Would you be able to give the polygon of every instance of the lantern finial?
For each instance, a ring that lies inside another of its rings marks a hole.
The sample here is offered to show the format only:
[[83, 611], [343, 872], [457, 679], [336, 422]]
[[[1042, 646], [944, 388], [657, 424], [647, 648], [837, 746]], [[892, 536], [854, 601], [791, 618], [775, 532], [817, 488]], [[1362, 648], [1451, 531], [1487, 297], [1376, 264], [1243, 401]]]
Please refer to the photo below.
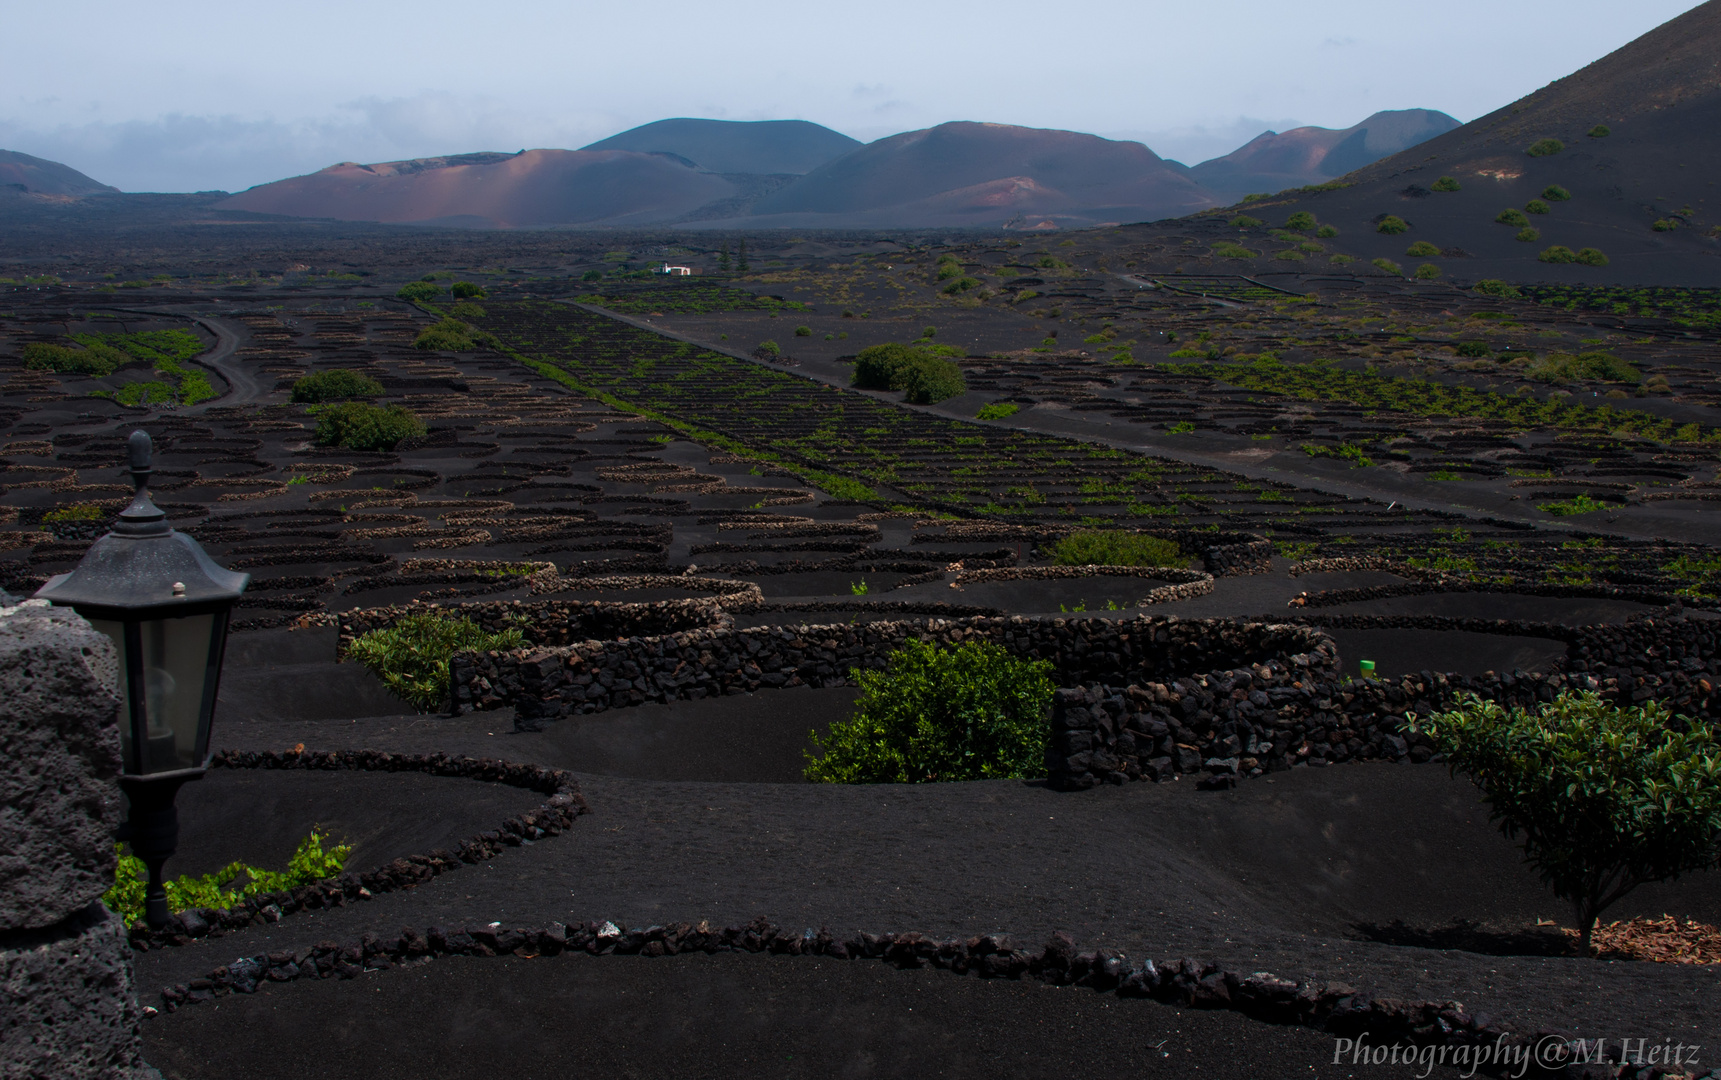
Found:
[[146, 432], [139, 430], [133, 432], [128, 441], [128, 451], [130, 470], [135, 487], [134, 498], [121, 514], [113, 532], [128, 536], [164, 535], [171, 531], [167, 523], [165, 513], [154, 505], [147, 490], [149, 476], [154, 472], [151, 466], [152, 444]]

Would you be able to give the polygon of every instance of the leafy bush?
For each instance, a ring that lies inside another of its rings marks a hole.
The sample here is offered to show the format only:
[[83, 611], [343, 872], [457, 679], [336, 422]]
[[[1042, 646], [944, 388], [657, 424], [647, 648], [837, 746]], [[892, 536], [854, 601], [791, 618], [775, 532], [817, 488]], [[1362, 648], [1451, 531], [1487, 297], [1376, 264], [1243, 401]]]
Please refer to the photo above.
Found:
[[1527, 226], [1518, 231], [1514, 236], [1515, 240], [1525, 243], [1532, 243], [1536, 242], [1540, 239], [1541, 235], [1539, 231], [1533, 227]]
[[818, 756], [811, 754], [804, 775], [811, 781], [833, 783], [899, 783], [1035, 777], [1043, 775], [1049, 728], [1047, 717], [1053, 689], [1049, 661], [1020, 661], [991, 643], [966, 642], [950, 650], [912, 639], [889, 656], [885, 671], [854, 672], [861, 691], [851, 719], [834, 722], [825, 735], [811, 733]]
[[1493, 355], [1489, 346], [1485, 341], [1467, 341], [1459, 344], [1455, 351], [1458, 356], [1470, 358], [1483, 358]]
[[794, 330], [794, 336], [801, 337], [812, 337], [812, 331], [810, 327], [805, 325], [799, 325]]
[[945, 294], [953, 295], [981, 285], [980, 279], [969, 276], [962, 276], [951, 281], [940, 290]]
[[1426, 241], [1417, 241], [1408, 247], [1405, 254], [1412, 257], [1431, 257], [1440, 255], [1440, 249], [1435, 245]]
[[1557, 185], [1550, 185], [1541, 193], [1541, 198], [1549, 202], [1569, 201], [1573, 196], [1567, 189]]
[[1376, 224], [1377, 232], [1390, 235], [1397, 235], [1408, 231], [1410, 225], [1401, 218], [1395, 215], [1386, 215]]
[[1503, 298], [1518, 298], [1522, 295], [1519, 289], [1515, 286], [1497, 279], [1483, 279], [1472, 286], [1473, 290], [1481, 294]]
[[1248, 249], [1234, 242], [1228, 241], [1220, 241], [1212, 244], [1212, 253], [1218, 257], [1234, 259], [1248, 259], [1257, 257], [1259, 252]]
[[356, 371], [348, 369], [336, 369], [311, 374], [296, 380], [292, 388], [291, 400], [296, 403], [316, 403], [382, 395], [384, 387], [375, 379]]
[[436, 299], [440, 294], [440, 288], [432, 282], [411, 282], [399, 289], [395, 295], [399, 299], [415, 303], [424, 302]]
[[1574, 261], [1581, 265], [1596, 267], [1609, 265], [1609, 260], [1605, 254], [1597, 248], [1586, 247], [1579, 250], [1574, 257]]
[[1656, 220], [1652, 224], [1652, 230], [1659, 232], [1667, 232], [1674, 231], [1679, 227], [1680, 223], [1676, 218], [1664, 218]]
[[1421, 725], [1446, 756], [1453, 774], [1466, 773], [1484, 793], [1491, 815], [1508, 838], [1519, 839], [1528, 861], [1557, 895], [1575, 906], [1582, 947], [1586, 954], [1600, 913], [1641, 884], [1675, 878], [1683, 873], [1716, 866], [1721, 848], [1721, 742], [1707, 724], [1682, 718], [1672, 722], [1668, 708], [1653, 701], [1629, 709], [1610, 705], [1593, 693], [1567, 693], [1531, 711], [1485, 702], [1472, 695], [1451, 712], [1434, 715]]
[[1229, 224], [1235, 227], [1243, 228], [1252, 227], [1259, 227], [1265, 224], [1263, 220], [1252, 216], [1240, 214], [1230, 219]]
[[449, 316], [461, 320], [471, 320], [482, 319], [486, 314], [485, 309], [479, 304], [469, 301], [462, 301], [451, 306], [448, 310]]
[[1528, 226], [1530, 223], [1528, 217], [1521, 211], [1515, 208], [1509, 208], [1504, 210], [1493, 220], [1497, 223], [1518, 227]]
[[1438, 279], [1441, 275], [1441, 271], [1439, 267], [1431, 263], [1424, 263], [1415, 270], [1414, 277], [1418, 280], [1433, 280]]
[[980, 408], [976, 415], [979, 420], [994, 420], [1003, 419], [1014, 415], [1019, 411], [1019, 407], [1016, 403], [1008, 402], [999, 402], [986, 405]]
[[1540, 199], [1534, 199], [1527, 203], [1524, 209], [1528, 214], [1543, 215], [1551, 213], [1551, 208], [1548, 203]]
[[75, 348], [48, 343], [39, 342], [26, 345], [21, 352], [27, 369], [51, 371], [60, 374], [72, 374], [101, 378], [134, 361], [132, 356], [112, 347], [100, 344]]
[[1560, 352], [1549, 353], [1524, 372], [1525, 377], [1544, 382], [1560, 384], [1583, 380], [1635, 385], [1642, 380], [1641, 372], [1631, 362], [1608, 353], [1596, 351], [1576, 355]]
[[1555, 155], [1564, 149], [1564, 145], [1560, 140], [1552, 138], [1545, 138], [1535, 142], [1525, 150], [1528, 155], [1534, 157], [1543, 157]]
[[1431, 189], [1436, 192], [1455, 192], [1461, 190], [1461, 185], [1456, 178], [1449, 176], [1442, 176], [1431, 185]]
[[896, 343], [884, 343], [858, 352], [851, 384], [858, 388], [877, 390], [907, 390], [906, 400], [919, 404], [931, 404], [964, 392], [967, 386], [958, 367], [933, 351], [936, 347], [913, 346]]
[[1339, 231], [1333, 225], [1321, 225], [1316, 234], [1318, 238], [1328, 239], [1339, 236]]
[[456, 300], [477, 299], [487, 298], [487, 291], [477, 284], [465, 281], [455, 281], [451, 287], [451, 294]]
[[352, 642], [348, 655], [376, 674], [391, 691], [424, 712], [442, 707], [448, 701], [450, 685], [449, 662], [454, 653], [462, 651], [501, 651], [522, 648], [526, 643], [520, 630], [512, 627], [496, 634], [488, 633], [473, 620], [430, 612], [405, 616], [391, 626], [367, 632]]
[[1587, 132], [1588, 137], [1593, 138], [1603, 138], [1609, 136], [1611, 133], [1610, 129], [1605, 125], [1598, 124]]
[[1403, 271], [1401, 266], [1389, 259], [1383, 258], [1378, 258], [1372, 261], [1372, 265], [1382, 270], [1398, 276], [1403, 276]]
[[414, 342], [414, 348], [430, 351], [448, 351], [463, 352], [472, 350], [477, 347], [471, 336], [471, 328], [465, 323], [451, 317], [446, 317], [418, 334]]
[[[260, 893], [283, 891], [338, 875], [351, 851], [351, 845], [337, 845], [326, 852], [321, 845], [326, 836], [314, 830], [300, 842], [284, 871], [268, 871], [236, 861], [218, 871], [193, 878], [185, 875], [163, 882], [169, 911], [173, 914], [194, 908], [225, 909]], [[145, 863], [116, 843], [117, 861], [114, 886], [102, 895], [103, 902], [130, 927], [144, 919], [148, 875]]]
[[1298, 211], [1287, 217], [1284, 228], [1295, 231], [1305, 231], [1315, 228], [1316, 220], [1313, 214], [1307, 211]]
[[76, 522], [94, 522], [103, 520], [108, 516], [101, 508], [91, 503], [79, 503], [56, 508], [43, 514], [40, 521], [44, 524]]
[[415, 413], [400, 405], [378, 406], [356, 400], [321, 406], [316, 409], [318, 423], [314, 437], [317, 444], [364, 451], [392, 450], [404, 439], [420, 436], [426, 433], [426, 426]]
[[1538, 256], [1540, 262], [1555, 264], [1576, 263], [1576, 254], [1566, 247], [1561, 245], [1555, 245], [1541, 251]]
[[1306, 261], [1306, 255], [1301, 251], [1294, 249], [1288, 249], [1278, 252], [1275, 256], [1276, 259], [1286, 261]]
[[1118, 530], [1083, 530], [1067, 535], [1051, 545], [1049, 552], [1055, 564], [1069, 566], [1182, 566], [1187, 560], [1175, 541], [1144, 534]]

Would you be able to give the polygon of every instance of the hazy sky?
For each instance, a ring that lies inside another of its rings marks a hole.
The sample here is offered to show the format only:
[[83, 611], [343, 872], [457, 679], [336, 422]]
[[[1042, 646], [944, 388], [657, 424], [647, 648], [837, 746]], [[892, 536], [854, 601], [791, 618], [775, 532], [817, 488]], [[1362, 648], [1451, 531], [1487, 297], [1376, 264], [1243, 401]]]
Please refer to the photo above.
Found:
[[1310, 0], [1297, 4], [1244, 0], [871, 0], [865, 3], [681, 0], [625, 2], [298, 0], [289, 3], [105, 0], [0, 0], [0, 147], [58, 160], [125, 190], [235, 190], [347, 160], [370, 162], [466, 151], [579, 146], [637, 124], [671, 116], [812, 120], [864, 140], [953, 120], [977, 120], [1078, 130], [1145, 141], [1159, 153], [1191, 163], [1227, 152], [1267, 128], [1352, 125], [1375, 110], [1426, 106], [1468, 121], [1572, 71], [1695, 5], [1689, 0], [1566, 0], [1552, 5], [1515, 0]]

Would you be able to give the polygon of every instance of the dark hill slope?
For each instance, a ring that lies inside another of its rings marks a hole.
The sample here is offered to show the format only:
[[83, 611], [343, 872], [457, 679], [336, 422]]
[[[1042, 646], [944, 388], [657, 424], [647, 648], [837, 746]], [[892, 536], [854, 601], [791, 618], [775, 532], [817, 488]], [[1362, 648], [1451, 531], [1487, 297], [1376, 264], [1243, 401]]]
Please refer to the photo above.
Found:
[[1191, 213], [1216, 201], [1180, 168], [1169, 165], [1141, 143], [1108, 140], [1088, 134], [984, 123], [954, 122], [878, 140], [821, 167], [756, 205], [754, 214], [798, 224], [897, 226], [1075, 225], [1148, 220]]
[[397, 223], [435, 223], [505, 228], [564, 225], [632, 225], [666, 222], [681, 218], [704, 205], [733, 197], [738, 189], [721, 177], [691, 168], [660, 155], [617, 151], [530, 150], [515, 154], [483, 153], [372, 165], [343, 163], [312, 174], [249, 188], [220, 204], [220, 208], [301, 217]]
[[803, 174], [864, 144], [821, 125], [799, 120], [741, 122], [677, 117], [646, 124], [583, 147], [586, 151], [615, 150], [674, 154], [706, 170], [719, 173]]
[[[1389, 257], [1409, 270], [1426, 260], [1453, 277], [1712, 286], [1721, 282], [1721, 101], [1721, 0], [1711, 0], [1573, 74], [1460, 128], [1346, 175], [1344, 190], [1294, 195], [1255, 205], [1248, 212], [1276, 224], [1303, 208], [1342, 231], [1330, 247], [1369, 259]], [[1597, 248], [1609, 258], [1606, 266], [1549, 264], [1538, 255], [1555, 245], [1570, 249]], [[1525, 214], [1536, 236], [1519, 241], [1520, 225], [1495, 223], [1502, 210], [1530, 211], [1538, 199], [1549, 212]], [[1410, 257], [1406, 247], [1419, 240], [1466, 256]], [[1378, 220], [1389, 213], [1409, 223], [1409, 232], [1387, 236], [1376, 232]], [[1556, 152], [1531, 154], [1530, 148], [1549, 138], [1563, 147]], [[1570, 191], [1570, 200], [1541, 199], [1551, 185]], [[1442, 176], [1458, 182], [1457, 192], [1434, 191]]]
[[87, 195], [113, 193], [119, 189], [100, 183], [66, 165], [14, 151], [0, 150], [0, 186], [38, 195], [81, 197]]
[[1436, 110], [1415, 109], [1378, 112], [1346, 130], [1306, 126], [1279, 133], [1268, 131], [1232, 153], [1192, 166], [1190, 175], [1217, 193], [1236, 197], [1247, 192], [1275, 192], [1297, 186], [1322, 183], [1461, 126], [1457, 120]]

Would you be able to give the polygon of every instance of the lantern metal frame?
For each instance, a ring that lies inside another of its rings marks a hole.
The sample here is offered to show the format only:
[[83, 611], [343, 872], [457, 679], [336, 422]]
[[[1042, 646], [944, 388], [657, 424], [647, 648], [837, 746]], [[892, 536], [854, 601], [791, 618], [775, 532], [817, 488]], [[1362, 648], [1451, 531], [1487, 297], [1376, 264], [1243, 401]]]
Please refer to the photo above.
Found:
[[[209, 744], [230, 612], [250, 580], [249, 574], [226, 570], [214, 562], [194, 539], [171, 528], [148, 494], [152, 447], [147, 433], [134, 431], [127, 444], [135, 495], [108, 534], [94, 542], [74, 571], [51, 578], [34, 596], [73, 609], [90, 621], [118, 625], [121, 690], [128, 707], [124, 770], [118, 781], [129, 802], [128, 820], [116, 833], [149, 868], [145, 914], [151, 927], [160, 928], [169, 920], [161, 869], [177, 848], [178, 820], [174, 800], [182, 784], [203, 777], [209, 762]], [[173, 768], [160, 769], [152, 761], [150, 728], [152, 700], [144, 650], [144, 624], [161, 623], [162, 643], [173, 621], [207, 615], [208, 641], [188, 767], [177, 752]]]

